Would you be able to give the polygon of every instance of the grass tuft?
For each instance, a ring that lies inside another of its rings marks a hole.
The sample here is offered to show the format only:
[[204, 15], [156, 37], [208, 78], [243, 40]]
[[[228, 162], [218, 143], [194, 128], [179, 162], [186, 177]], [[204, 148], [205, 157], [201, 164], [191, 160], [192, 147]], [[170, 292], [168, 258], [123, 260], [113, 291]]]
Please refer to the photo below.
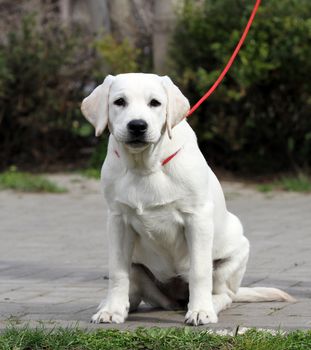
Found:
[[0, 349], [5, 350], [14, 349], [18, 350], [35, 349], [63, 350], [110, 349], [120, 350], [127, 349], [160, 349], [167, 350], [176, 349], [237, 350], [309, 350], [311, 347], [311, 331], [297, 331], [287, 334], [278, 332], [274, 335], [264, 331], [250, 330], [243, 334], [239, 334], [235, 336], [228, 336], [218, 335], [205, 330], [202, 331], [188, 327], [184, 328], [153, 328], [149, 329], [143, 328], [139, 328], [134, 331], [121, 331], [113, 329], [103, 329], [92, 331], [87, 331], [76, 328], [64, 328], [54, 329], [49, 331], [43, 328], [33, 329], [26, 328], [20, 329], [12, 327], [4, 331], [0, 336]]
[[53, 193], [63, 193], [68, 191], [64, 188], [60, 187], [54, 183], [40, 175], [36, 175], [25, 172], [21, 172], [17, 171], [15, 167], [11, 167], [10, 169], [0, 174], [0, 189], [10, 189], [23, 192], [31, 192], [40, 193], [44, 192]]
[[264, 192], [265, 193], [270, 192], [274, 190], [281, 190], [291, 192], [299, 192], [304, 193], [311, 192], [311, 179], [307, 176], [303, 174], [299, 174], [299, 175], [295, 177], [285, 176], [281, 177], [280, 179], [276, 180], [271, 183], [266, 183], [258, 185], [257, 188], [260, 192]]
[[101, 171], [100, 168], [88, 168], [80, 171], [80, 174], [88, 178], [95, 179], [100, 179], [100, 175]]

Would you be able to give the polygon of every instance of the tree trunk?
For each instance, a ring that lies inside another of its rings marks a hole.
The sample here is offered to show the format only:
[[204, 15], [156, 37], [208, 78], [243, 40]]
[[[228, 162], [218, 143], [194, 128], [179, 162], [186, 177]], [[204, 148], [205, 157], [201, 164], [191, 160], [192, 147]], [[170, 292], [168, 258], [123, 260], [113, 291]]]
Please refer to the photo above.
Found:
[[155, 3], [154, 13], [153, 34], [153, 62], [156, 73], [163, 74], [167, 73], [166, 63], [167, 59], [168, 48], [170, 40], [174, 27], [176, 19], [177, 11], [177, 5], [179, 5], [184, 1], [178, 0], [156, 0]]
[[81, 0], [60, 0], [60, 10], [62, 19], [67, 25], [71, 24], [76, 23], [84, 25], [90, 32], [96, 33], [102, 29], [109, 33], [110, 31], [110, 23], [108, 5], [108, 0], [87, 0], [89, 1]]

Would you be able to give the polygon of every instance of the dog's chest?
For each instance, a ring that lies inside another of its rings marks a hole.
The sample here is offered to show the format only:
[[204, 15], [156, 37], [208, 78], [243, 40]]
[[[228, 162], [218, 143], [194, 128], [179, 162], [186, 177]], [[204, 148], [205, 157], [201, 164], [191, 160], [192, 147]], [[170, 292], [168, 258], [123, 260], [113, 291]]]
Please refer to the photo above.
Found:
[[175, 240], [175, 237], [183, 226], [183, 218], [178, 206], [180, 194], [177, 188], [171, 185], [168, 180], [160, 176], [155, 179], [149, 179], [143, 178], [138, 181], [128, 181], [123, 184], [123, 188], [119, 193], [117, 200], [130, 225], [134, 228], [136, 232], [151, 240], [158, 241]]
[[172, 241], [172, 242], [176, 241], [176, 237], [183, 229], [183, 224], [184, 224], [182, 216], [178, 210], [173, 203], [172, 204], [160, 205], [153, 207], [146, 208], [142, 210], [137, 210], [133, 211], [131, 209], [127, 211], [128, 215], [127, 215], [129, 222], [135, 230], [137, 232], [142, 236], [151, 240], [158, 241], [156, 242], [162, 241], [167, 242]]
[[129, 213], [128, 218], [128, 222], [138, 235], [135, 246], [134, 261], [146, 265], [160, 281], [164, 281], [176, 276], [186, 276], [189, 269], [189, 260], [188, 252], [184, 230], [184, 221], [181, 213], [175, 208], [174, 203], [170, 205], [166, 205], [148, 208], [141, 213]]
[[135, 174], [129, 173], [117, 181], [115, 187], [115, 194], [114, 198], [121, 208], [123, 212], [136, 212], [137, 216], [142, 216], [147, 218], [151, 215], [155, 218], [166, 216], [167, 209], [173, 212], [176, 208], [179, 200], [183, 198], [183, 189], [175, 184], [167, 175], [162, 172], [158, 172], [147, 176], [140, 177]]
[[181, 266], [186, 266], [187, 254], [187, 249], [184, 231], [184, 219], [180, 206], [185, 196], [182, 187], [175, 186], [166, 178], [164, 174], [156, 177], [140, 178], [138, 181], [134, 178], [128, 178], [119, 183], [117, 201], [126, 219], [126, 224], [130, 225], [138, 235], [139, 238], [136, 245], [136, 261], [146, 264], [157, 276], [157, 272], [154, 269], [156, 265], [161, 271], [167, 271], [169, 277], [183, 273], [184, 268]]

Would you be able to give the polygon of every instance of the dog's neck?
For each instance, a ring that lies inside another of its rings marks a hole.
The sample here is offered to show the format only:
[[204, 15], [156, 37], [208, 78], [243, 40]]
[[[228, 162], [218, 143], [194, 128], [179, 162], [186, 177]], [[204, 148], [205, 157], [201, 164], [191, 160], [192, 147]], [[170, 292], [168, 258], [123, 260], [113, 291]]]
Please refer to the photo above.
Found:
[[145, 149], [138, 151], [128, 148], [125, 144], [118, 142], [114, 137], [115, 145], [117, 146], [117, 150], [113, 150], [119, 154], [120, 159], [126, 167], [128, 171], [139, 173], [141, 175], [148, 175], [154, 173], [158, 171], [162, 171], [163, 167], [162, 164], [163, 160], [170, 156], [172, 154], [180, 149], [179, 145], [169, 139], [166, 133], [163, 133], [157, 143], [148, 145]]

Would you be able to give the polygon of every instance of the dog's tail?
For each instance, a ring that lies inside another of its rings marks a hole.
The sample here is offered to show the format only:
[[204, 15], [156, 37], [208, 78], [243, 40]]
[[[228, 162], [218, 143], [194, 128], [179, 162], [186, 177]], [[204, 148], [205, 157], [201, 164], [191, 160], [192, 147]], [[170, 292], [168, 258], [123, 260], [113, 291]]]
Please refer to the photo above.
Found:
[[285, 292], [279, 289], [275, 288], [258, 287], [248, 288], [244, 287], [240, 287], [238, 291], [233, 298], [233, 302], [254, 302], [277, 301], [281, 301], [292, 302], [296, 301], [294, 298]]

